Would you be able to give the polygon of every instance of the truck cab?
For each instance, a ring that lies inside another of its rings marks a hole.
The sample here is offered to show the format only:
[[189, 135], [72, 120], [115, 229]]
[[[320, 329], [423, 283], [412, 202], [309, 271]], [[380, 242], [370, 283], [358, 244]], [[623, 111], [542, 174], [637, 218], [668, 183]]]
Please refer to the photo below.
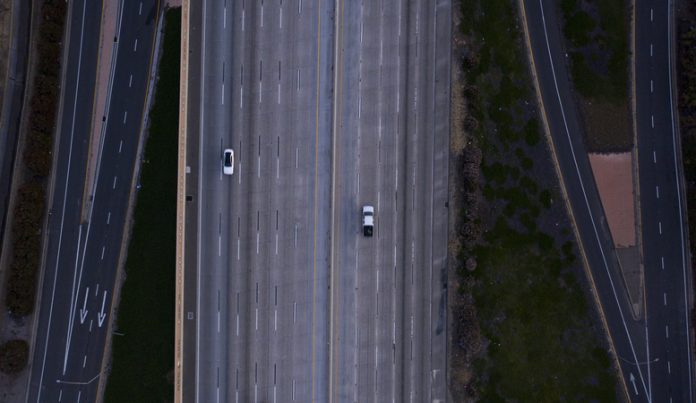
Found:
[[363, 235], [367, 237], [372, 237], [374, 228], [374, 207], [370, 205], [365, 205], [362, 209], [362, 217], [363, 231]]

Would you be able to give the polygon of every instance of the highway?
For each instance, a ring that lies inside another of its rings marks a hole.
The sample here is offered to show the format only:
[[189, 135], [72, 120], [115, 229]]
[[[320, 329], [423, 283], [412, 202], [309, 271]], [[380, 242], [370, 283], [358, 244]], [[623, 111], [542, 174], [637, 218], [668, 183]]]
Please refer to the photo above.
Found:
[[[198, 277], [197, 281], [196, 402], [230, 401], [328, 401], [328, 262], [331, 96], [332, 2], [304, 2], [202, 1], [200, 127], [192, 129], [200, 136], [198, 184]], [[222, 176], [222, 149], [233, 148], [235, 153], [234, 176]]]
[[[395, 3], [291, 0], [269, 2], [207, 0], [191, 5], [191, 59], [189, 81], [187, 168], [186, 255], [184, 302], [184, 400], [202, 402], [301, 401], [299, 402], [445, 400], [445, 297], [447, 168], [449, 124], [449, 0], [431, 4], [404, 0]], [[363, 202], [376, 205], [377, 227], [374, 239], [362, 239], [359, 208]], [[222, 153], [225, 148], [235, 149], [234, 175], [222, 174]]]
[[[446, 1], [428, 2], [400, 0], [396, 1], [339, 2], [339, 32], [334, 159], [333, 264], [331, 401], [387, 402], [422, 401], [446, 401], [445, 319], [445, 297], [443, 281], [446, 267], [447, 223], [447, 169], [449, 134], [450, 3]], [[363, 238], [360, 217], [361, 207], [367, 204], [375, 206], [376, 226], [373, 238]]]
[[526, 0], [524, 5], [534, 61], [546, 115], [564, 182], [601, 306], [603, 319], [608, 327], [610, 340], [615, 350], [628, 397], [633, 401], [692, 401], [691, 351], [686, 340], [688, 333], [687, 287], [690, 281], [684, 247], [680, 178], [673, 117], [670, 70], [670, 44], [668, 40], [669, 14], [666, 4], [658, 11], [644, 2], [637, 2], [636, 57], [636, 92], [642, 220], [643, 254], [645, 277], [646, 314], [636, 320], [632, 316], [614, 253], [611, 239], [587, 157], [577, 111], [570, 84], [557, 14], [552, 3], [542, 0]]
[[650, 382], [649, 390], [652, 402], [693, 401], [693, 354], [691, 348], [694, 337], [690, 334], [691, 280], [687, 230], [679, 130], [676, 119], [677, 109], [673, 65], [675, 61], [672, 39], [674, 28], [673, 1], [657, 3], [641, 0], [636, 2], [636, 25], [635, 56], [636, 75], [635, 80], [637, 125], [643, 235], [643, 253], [646, 287], [645, 291], [650, 359]]
[[[115, 280], [130, 192], [134, 191], [132, 179], [140, 137], [157, 12], [154, 0], [121, 3], [117, 32], [118, 48], [106, 116], [107, 125], [104, 134], [95, 138], [99, 143], [97, 178], [93, 189], [86, 189], [86, 166], [94, 99], [97, 56], [101, 16], [101, 2], [77, 1], [70, 3], [68, 23], [69, 35], [65, 77], [54, 166], [55, 179], [51, 202], [44, 270], [35, 346], [31, 359], [31, 369], [27, 402], [68, 401], [95, 401], [105, 346]], [[86, 204], [82, 194], [94, 196]]]

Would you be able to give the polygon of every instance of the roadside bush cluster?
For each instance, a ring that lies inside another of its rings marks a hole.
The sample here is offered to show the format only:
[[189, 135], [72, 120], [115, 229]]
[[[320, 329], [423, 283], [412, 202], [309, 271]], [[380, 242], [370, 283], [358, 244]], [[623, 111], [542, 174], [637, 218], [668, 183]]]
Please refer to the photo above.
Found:
[[25, 316], [33, 312], [36, 292], [36, 278], [40, 263], [41, 249], [41, 228], [45, 205], [45, 183], [50, 171], [52, 160], [51, 154], [55, 124], [56, 107], [58, 102], [60, 77], [60, 57], [67, 2], [61, 0], [44, 0], [41, 12], [41, 20], [37, 42], [37, 63], [30, 102], [29, 124], [23, 156], [23, 162], [28, 171], [18, 189], [12, 228], [12, 251], [9, 275], [7, 281], [6, 305], [11, 314], [18, 316]]
[[[682, 139], [683, 168], [686, 182], [686, 200], [688, 212], [689, 231], [691, 255], [696, 256], [696, 203], [696, 6], [692, 2], [682, 14], [682, 18], [679, 22], [678, 59], [678, 82], [680, 118], [680, 128]], [[692, 321], [696, 322], [696, 317], [692, 311]]]
[[14, 374], [20, 372], [25, 367], [27, 363], [29, 347], [27, 342], [25, 340], [17, 339], [12, 339], [0, 345], [0, 371], [6, 374]]

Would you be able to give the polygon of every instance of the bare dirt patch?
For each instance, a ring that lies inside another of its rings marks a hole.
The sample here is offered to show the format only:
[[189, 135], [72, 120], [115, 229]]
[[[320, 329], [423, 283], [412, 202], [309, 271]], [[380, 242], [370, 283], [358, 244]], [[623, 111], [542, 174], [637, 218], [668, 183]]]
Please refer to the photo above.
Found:
[[628, 247], [636, 245], [636, 227], [634, 205], [633, 178], [633, 158], [630, 152], [623, 153], [603, 154], [589, 153], [589, 159], [593, 172], [615, 247]]

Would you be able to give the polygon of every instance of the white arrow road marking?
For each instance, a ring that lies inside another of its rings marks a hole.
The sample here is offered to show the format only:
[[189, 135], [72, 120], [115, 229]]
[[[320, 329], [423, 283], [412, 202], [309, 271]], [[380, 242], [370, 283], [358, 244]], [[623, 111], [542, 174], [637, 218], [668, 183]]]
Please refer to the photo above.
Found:
[[107, 294], [107, 291], [104, 291], [102, 304], [101, 308], [101, 311], [98, 315], [98, 326], [101, 327], [106, 317], [106, 315], [104, 312], [106, 298]]
[[638, 391], [637, 389], [634, 375], [633, 375], [631, 371], [630, 376], [630, 382], [632, 383], [634, 390], [635, 395], [638, 395]]
[[80, 311], [80, 323], [83, 324], [87, 315], [86, 304], [89, 291], [89, 287], [87, 287], [85, 293], [85, 297], [82, 309]]

